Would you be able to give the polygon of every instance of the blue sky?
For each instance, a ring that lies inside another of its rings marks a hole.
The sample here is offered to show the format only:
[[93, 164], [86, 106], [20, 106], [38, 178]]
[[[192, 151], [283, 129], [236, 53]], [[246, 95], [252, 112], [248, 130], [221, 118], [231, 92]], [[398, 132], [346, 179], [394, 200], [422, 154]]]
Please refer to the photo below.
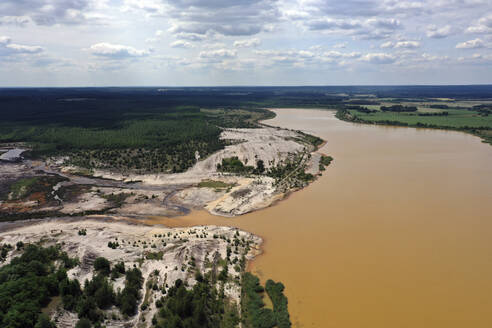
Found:
[[176, 86], [199, 85], [352, 85], [375, 84], [475, 84], [492, 83], [492, 0], [437, 0], [431, 1], [355, 0], [48, 0], [0, 0], [0, 86], [52, 86], [157, 85]]

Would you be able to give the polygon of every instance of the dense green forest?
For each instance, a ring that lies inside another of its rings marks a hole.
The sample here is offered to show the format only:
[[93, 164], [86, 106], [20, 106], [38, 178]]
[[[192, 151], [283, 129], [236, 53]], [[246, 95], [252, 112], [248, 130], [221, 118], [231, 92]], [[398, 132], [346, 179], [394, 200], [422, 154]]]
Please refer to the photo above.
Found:
[[33, 245], [24, 246], [21, 242], [16, 245], [18, 252], [24, 248], [22, 255], [16, 257], [8, 264], [0, 267], [0, 326], [5, 328], [54, 327], [53, 323], [41, 312], [42, 308], [48, 305], [52, 297], [59, 295], [66, 277], [66, 270], [77, 264], [76, 260], [70, 258], [56, 246], [44, 248]]
[[[487, 122], [481, 123], [491, 112], [489, 99], [492, 92], [492, 86], [410, 86], [284, 87], [151, 88], [14, 88], [0, 89], [0, 143], [25, 142], [32, 146], [31, 156], [70, 155], [72, 163], [85, 168], [108, 168], [139, 173], [154, 172], [182, 172], [194, 164], [198, 157], [202, 158], [224, 147], [225, 143], [218, 138], [223, 127], [256, 127], [258, 120], [272, 117], [273, 113], [263, 108], [289, 107], [340, 109], [350, 110], [357, 105], [359, 114], [376, 115], [386, 114], [392, 117], [368, 119], [358, 114], [360, 121], [367, 121], [414, 126], [415, 124], [391, 116], [415, 112], [419, 102], [431, 101], [434, 108], [449, 108], [448, 114], [420, 113], [421, 119], [431, 119], [419, 123], [424, 126], [460, 129], [491, 138]], [[460, 101], [466, 99], [485, 100], [469, 109], [476, 113], [470, 126], [467, 120], [461, 122], [459, 127], [448, 123], [457, 116], [452, 110], [462, 109]], [[373, 112], [376, 105], [384, 111]], [[442, 124], [433, 120], [448, 119]], [[451, 102], [435, 99], [451, 99]]]
[[0, 143], [25, 142], [32, 146], [31, 156], [69, 155], [71, 163], [87, 168], [109, 168], [140, 173], [153, 172], [182, 172], [194, 164], [198, 158], [202, 158], [224, 147], [226, 143], [218, 138], [222, 127], [256, 127], [258, 120], [273, 117], [271, 112], [261, 109], [240, 110], [222, 97], [217, 100], [204, 94], [188, 98], [185, 93], [176, 92], [171, 95], [159, 92], [101, 89], [89, 90], [57, 89], [40, 91], [36, 90], [22, 90], [0, 90], [0, 107], [2, 118], [0, 125]]

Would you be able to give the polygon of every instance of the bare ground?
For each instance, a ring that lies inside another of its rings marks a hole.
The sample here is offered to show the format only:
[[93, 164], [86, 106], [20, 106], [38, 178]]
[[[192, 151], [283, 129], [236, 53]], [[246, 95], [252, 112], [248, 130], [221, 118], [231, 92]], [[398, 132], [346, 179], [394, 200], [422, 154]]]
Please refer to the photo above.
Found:
[[[93, 172], [93, 177], [74, 174], [75, 172], [87, 174], [86, 170], [62, 164], [66, 158], [51, 158], [44, 163], [25, 161], [21, 163], [12, 163], [0, 162], [0, 189], [10, 181], [28, 176], [56, 174], [70, 179], [52, 188], [51, 195], [52, 201], [48, 204], [32, 202], [32, 198], [13, 202], [0, 199], [0, 215], [3, 210], [13, 212], [49, 211], [63, 214], [76, 215], [96, 212], [100, 213], [130, 216], [174, 216], [185, 215], [192, 209], [205, 209], [214, 215], [229, 216], [236, 216], [267, 207], [284, 197], [291, 187], [284, 185], [279, 186], [274, 179], [266, 176], [242, 176], [217, 172], [217, 165], [225, 158], [236, 156], [246, 165], [256, 166], [257, 160], [262, 160], [266, 168], [274, 166], [293, 154], [312, 153], [306, 163], [306, 172], [314, 175], [318, 174], [319, 153], [314, 152], [314, 147], [303, 141], [302, 135], [294, 131], [265, 126], [257, 129], [225, 129], [220, 138], [230, 141], [231, 145], [198, 162], [190, 169], [184, 173], [168, 174], [124, 175], [120, 173], [97, 170]], [[200, 181], [218, 181], [235, 186], [227, 189], [216, 189], [212, 187], [199, 187]], [[113, 195], [124, 195], [119, 199]]]
[[[82, 284], [87, 279], [91, 279], [93, 274], [93, 264], [96, 258], [101, 256], [107, 258], [112, 265], [123, 260], [127, 269], [133, 266], [139, 267], [145, 280], [137, 315], [125, 320], [116, 307], [106, 310], [108, 320], [103, 324], [107, 327], [149, 327], [153, 316], [157, 311], [154, 301], [162, 296], [161, 291], [146, 287], [147, 281], [151, 280], [160, 286], [172, 286], [176, 280], [180, 279], [192, 286], [195, 284], [194, 274], [197, 270], [205, 273], [212, 270], [221, 271], [217, 264], [219, 259], [227, 265], [230, 276], [224, 287], [226, 296], [238, 304], [240, 300], [240, 273], [234, 259], [240, 260], [243, 253], [248, 261], [260, 253], [261, 238], [235, 228], [211, 226], [200, 226], [188, 228], [167, 228], [160, 226], [148, 226], [131, 224], [124, 220], [84, 219], [58, 219], [10, 224], [1, 224], [0, 229], [0, 242], [14, 245], [19, 241], [26, 243], [40, 243], [44, 246], [58, 244], [72, 257], [77, 257], [80, 261], [80, 265], [70, 270], [68, 274], [71, 279], [77, 278]], [[59, 327], [74, 327], [77, 320], [76, 315], [67, 312], [59, 304], [49, 313]], [[120, 277], [112, 282], [116, 291], [124, 287], [124, 277]], [[19, 255], [19, 251], [11, 251], [3, 265], [9, 263], [12, 258]], [[119, 246], [115, 249], [107, 247], [109, 241], [118, 242]], [[149, 254], [162, 254], [162, 259], [148, 259]], [[228, 245], [233, 250], [230, 261], [226, 261]], [[140, 306], [145, 300], [149, 305], [145, 311], [140, 310]], [[82, 229], [86, 229], [86, 235], [78, 235]], [[238, 246], [234, 246], [235, 239], [239, 240]], [[112, 319], [114, 313], [116, 319]]]

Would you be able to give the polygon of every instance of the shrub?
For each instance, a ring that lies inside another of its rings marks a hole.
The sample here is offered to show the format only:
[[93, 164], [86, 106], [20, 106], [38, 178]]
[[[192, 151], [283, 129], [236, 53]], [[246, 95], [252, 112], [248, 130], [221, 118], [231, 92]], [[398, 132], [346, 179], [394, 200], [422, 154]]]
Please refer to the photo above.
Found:
[[94, 263], [94, 269], [99, 272], [105, 275], [109, 275], [110, 271], [110, 263], [106, 258], [102, 257], [97, 257]]

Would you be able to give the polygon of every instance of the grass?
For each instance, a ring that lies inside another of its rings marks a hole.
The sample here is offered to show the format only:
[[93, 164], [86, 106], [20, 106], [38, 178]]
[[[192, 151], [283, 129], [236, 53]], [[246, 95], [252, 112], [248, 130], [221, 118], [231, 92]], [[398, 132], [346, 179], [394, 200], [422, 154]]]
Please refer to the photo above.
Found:
[[151, 260], [162, 260], [163, 256], [163, 251], [160, 251], [156, 252], [150, 252], [146, 254], [146, 259]]
[[448, 116], [419, 116], [415, 114], [408, 113], [378, 112], [369, 114], [357, 112], [356, 110], [349, 110], [349, 113], [364, 121], [371, 122], [392, 121], [396, 121], [413, 126], [418, 124], [433, 125], [442, 127], [459, 128], [479, 128], [492, 129], [492, 116], [480, 116], [476, 111], [448, 109]]
[[33, 177], [31, 178], [27, 178], [21, 179], [17, 181], [10, 186], [10, 198], [15, 200], [20, 199], [29, 194], [33, 186], [38, 182], [39, 178], [40, 177]]
[[477, 136], [481, 138], [483, 142], [488, 143], [492, 145], [492, 115], [482, 115], [477, 111], [469, 109], [453, 109], [451, 108], [444, 110], [449, 114], [445, 116], [419, 116], [418, 112], [429, 112], [419, 108], [419, 111], [415, 113], [405, 113], [385, 112], [379, 111], [371, 113], [363, 113], [356, 110], [339, 109], [337, 113], [338, 118], [346, 121], [387, 125], [416, 127], [455, 130], [466, 132]]
[[113, 193], [112, 194], [100, 195], [107, 200], [112, 203], [113, 207], [114, 208], [118, 208], [122, 206], [124, 202], [130, 195], [129, 193], [116, 193], [118, 194]]
[[202, 180], [198, 185], [198, 187], [203, 188], [210, 188], [218, 190], [225, 189], [227, 189], [234, 186], [234, 184], [229, 184], [221, 181], [211, 180]]
[[46, 199], [51, 198], [51, 194], [52, 188], [59, 182], [64, 181], [67, 179], [59, 176], [38, 176], [34, 177], [22, 178], [17, 180], [8, 186], [6, 190], [0, 193], [0, 199], [18, 200], [27, 198], [35, 193], [41, 193]]

